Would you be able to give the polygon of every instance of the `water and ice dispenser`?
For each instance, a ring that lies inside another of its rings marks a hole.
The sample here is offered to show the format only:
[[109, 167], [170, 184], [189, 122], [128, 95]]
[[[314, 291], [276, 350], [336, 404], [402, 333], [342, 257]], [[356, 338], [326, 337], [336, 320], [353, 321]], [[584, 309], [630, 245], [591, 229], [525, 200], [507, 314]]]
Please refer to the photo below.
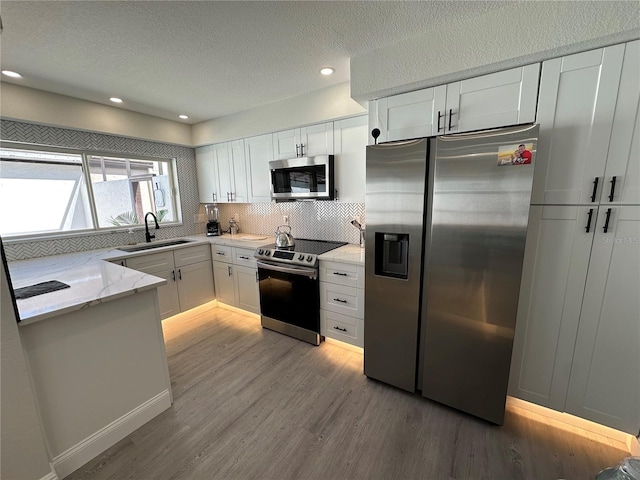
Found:
[[404, 279], [408, 279], [409, 257], [409, 234], [388, 233], [382, 232], [375, 232], [375, 275]]

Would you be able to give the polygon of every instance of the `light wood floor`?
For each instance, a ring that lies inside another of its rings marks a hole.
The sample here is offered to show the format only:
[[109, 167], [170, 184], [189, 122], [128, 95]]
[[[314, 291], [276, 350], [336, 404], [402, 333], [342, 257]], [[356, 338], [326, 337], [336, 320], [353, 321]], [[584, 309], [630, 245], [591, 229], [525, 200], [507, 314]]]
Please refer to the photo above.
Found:
[[260, 328], [259, 320], [220, 308], [202, 307], [163, 321], [175, 405], [72, 474], [68, 479], [492, 479], [589, 479], [605, 467], [616, 465], [628, 453], [621, 449], [548, 426], [508, 411], [504, 427], [497, 427], [467, 415], [369, 379], [362, 374], [363, 355], [325, 342], [318, 347]]

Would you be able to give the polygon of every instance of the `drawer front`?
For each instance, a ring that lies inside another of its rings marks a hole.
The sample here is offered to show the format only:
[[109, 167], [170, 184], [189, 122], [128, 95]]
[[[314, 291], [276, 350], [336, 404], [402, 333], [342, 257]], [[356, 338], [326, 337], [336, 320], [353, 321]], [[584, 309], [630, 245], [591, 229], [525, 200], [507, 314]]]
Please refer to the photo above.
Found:
[[320, 302], [321, 308], [327, 310], [358, 318], [364, 318], [364, 290], [325, 282], [320, 282]]
[[255, 249], [249, 249], [233, 247], [232, 251], [233, 253], [233, 264], [255, 268], [257, 267], [255, 256], [254, 258]]
[[132, 257], [126, 259], [126, 267], [146, 273], [151, 273], [166, 270], [170, 270], [174, 268], [174, 258], [172, 250], [163, 252]]
[[211, 246], [212, 258], [215, 261], [219, 261], [227, 263], [233, 263], [232, 247], [220, 245], [215, 245], [215, 244]]
[[175, 260], [175, 265], [178, 267], [211, 260], [211, 252], [209, 244], [203, 244], [174, 250], [173, 252]]
[[320, 261], [319, 270], [320, 268], [320, 281], [322, 281], [357, 288], [364, 288], [364, 267], [358, 265], [328, 261]]
[[320, 313], [321, 319], [321, 334], [325, 336], [351, 344], [356, 346], [363, 347], [364, 343], [363, 341], [364, 337], [363, 332], [364, 320], [321, 309]]

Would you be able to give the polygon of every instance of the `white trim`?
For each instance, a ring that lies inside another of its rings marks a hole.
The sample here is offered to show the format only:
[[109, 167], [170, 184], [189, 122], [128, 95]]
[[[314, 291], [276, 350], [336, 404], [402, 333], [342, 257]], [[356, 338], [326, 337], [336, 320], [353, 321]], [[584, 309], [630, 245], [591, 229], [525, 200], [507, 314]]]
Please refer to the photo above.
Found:
[[54, 465], [50, 463], [50, 465], [51, 471], [39, 479], [40, 480], [58, 480], [58, 477], [55, 471]]
[[507, 395], [506, 408], [509, 409], [518, 408], [547, 418], [560, 423], [564, 424], [598, 435], [603, 436], [626, 445], [630, 452], [635, 455], [639, 453], [633, 453], [636, 448], [640, 453], [640, 446], [636, 437], [623, 431], [618, 430], [566, 413], [554, 410], [513, 397]]
[[167, 389], [160, 393], [85, 439], [53, 459], [53, 465], [60, 478], [64, 478], [98, 455], [112, 446], [171, 406], [170, 393]]

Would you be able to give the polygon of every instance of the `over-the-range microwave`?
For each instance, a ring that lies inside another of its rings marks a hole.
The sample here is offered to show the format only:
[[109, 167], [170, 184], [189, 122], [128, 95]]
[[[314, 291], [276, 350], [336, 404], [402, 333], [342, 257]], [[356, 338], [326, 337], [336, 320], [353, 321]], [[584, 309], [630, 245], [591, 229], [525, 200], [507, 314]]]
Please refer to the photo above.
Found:
[[284, 160], [275, 160], [269, 162], [271, 177], [271, 198], [277, 201], [304, 200], [334, 200], [334, 155], [324, 155], [311, 157], [300, 157]]

